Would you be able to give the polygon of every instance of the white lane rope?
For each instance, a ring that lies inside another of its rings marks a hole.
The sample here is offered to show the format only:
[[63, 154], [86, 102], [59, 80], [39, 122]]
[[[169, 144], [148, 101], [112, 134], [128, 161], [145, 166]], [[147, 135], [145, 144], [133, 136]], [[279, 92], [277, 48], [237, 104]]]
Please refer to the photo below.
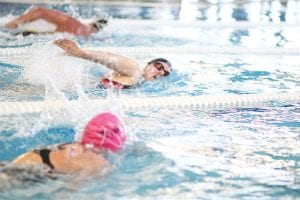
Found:
[[[199, 47], [191, 46], [182, 46], [170, 47], [163, 46], [159, 47], [88, 47], [84, 49], [106, 51], [119, 53], [122, 54], [148, 54], [152, 53], [159, 54], [215, 54], [221, 54], [254, 55], [277, 55], [281, 56], [286, 55], [300, 55], [300, 48], [271, 47], [267, 48], [261, 47], [256, 48], [244, 47], [225, 47], [203, 46], [197, 46]], [[31, 47], [21, 48], [0, 48], [0, 56], [25, 55], [29, 55], [31, 51]]]
[[[62, 1], [60, 0], [0, 0], [0, 2], [13, 3], [18, 3], [39, 4], [43, 4], [41, 3], [50, 4], [74, 4], [95, 5], [108, 5], [125, 6], [129, 6], [150, 7], [161, 7], [165, 6], [172, 7], [180, 7], [181, 5], [180, 1], [175, 2], [173, 1], [156, 1], [158, 2], [150, 1], [141, 1], [143, 2], [135, 1], [117, 1], [101, 0], [103, 1], [95, 0], [88, 0], [90, 1], [82, 0]], [[192, 5], [200, 7], [205, 7], [217, 5], [226, 5], [231, 4], [235, 5], [237, 3], [234, 1], [219, 2], [203, 1], [194, 1], [196, 2], [192, 2]], [[238, 4], [240, 5], [245, 4], [256, 3], [260, 3], [263, 1], [259, 0], [239, 0]], [[279, 0], [279, 2], [284, 3], [285, 3], [292, 0]], [[269, 2], [270, 3], [274, 0], [264, 0], [265, 3]]]
[[[199, 28], [207, 30], [208, 29], [240, 29], [244, 30], [249, 29], [259, 29], [268, 28], [268, 29], [272, 28], [276, 29], [291, 28], [295, 29], [296, 28], [300, 28], [300, 22], [289, 23], [291, 22], [266, 22], [260, 21], [256, 22], [242, 21], [231, 21], [227, 22], [219, 21], [203, 21], [199, 20], [195, 21], [189, 21], [178, 19], [180, 20], [148, 19], [122, 19], [112, 18], [109, 22], [111, 25], [119, 27], [137, 27], [141, 28], [146, 27], [154, 27], [163, 26], [164, 28], [168, 27], [185, 28]], [[4, 24], [0, 24], [0, 28], [4, 26]]]
[[[160, 7], [158, 8], [165, 7], [180, 7], [181, 4], [177, 2], [173, 2], [169, 1], [161, 2], [145, 1], [145, 2], [125, 1], [118, 1], [100, 0], [102, 1], [96, 0], [74, 0], [70, 1], [52, 0], [0, 0], [0, 2], [5, 3], [17, 3], [38, 4], [59, 4], [57, 5], [64, 4], [74, 5], [79, 4], [87, 5], [110, 6], [128, 6], [149, 7]], [[207, 5], [205, 6], [210, 5], [206, 3], [207, 4], [194, 4], [200, 6]]]
[[168, 47], [164, 46], [162, 47], [121, 47], [116, 48], [112, 47], [96, 48], [88, 48], [96, 50], [99, 49], [106, 51], [114, 51], [124, 53], [143, 53], [147, 54], [150, 53], [173, 54], [184, 54], [182, 53], [189, 54], [237, 54], [266, 55], [300, 55], [300, 48], [284, 48], [278, 47], [262, 48], [264, 47], [259, 48], [237, 47], [226, 47], [204, 46], [197, 46], [199, 47], [191, 46], [184, 46]]
[[[300, 102], [300, 92], [293, 93], [273, 93], [251, 94], [235, 95], [231, 94], [215, 95], [189, 96], [165, 97], [130, 98], [120, 99], [119, 101], [124, 110], [147, 108], [180, 108], [195, 109], [203, 111], [227, 109], [230, 108], [237, 108], [254, 107], [269, 101], [287, 101]], [[26, 113], [37, 113], [46, 112], [50, 110], [55, 110], [66, 107], [79, 107], [83, 105], [87, 106], [92, 104], [96, 106], [103, 106], [108, 104], [110, 100], [98, 99], [91, 99], [90, 102], [75, 100], [70, 101], [54, 100], [40, 101], [24, 102], [20, 101], [16, 102], [0, 102], [0, 115], [9, 115], [13, 114], [16, 115]]]
[[110, 23], [114, 23], [121, 27], [135, 26], [142, 27], [149, 26], [154, 27], [161, 26], [165, 27], [188, 28], [194, 28], [213, 29], [211, 28], [223, 29], [227, 28], [234, 29], [239, 29], [262, 28], [278, 28], [276, 29], [285, 28], [295, 28], [300, 27], [300, 23], [277, 22], [257, 22], [257, 23], [245, 21], [222, 22], [222, 21], [215, 22], [201, 21], [195, 21], [173, 20], [168, 20], [170, 21], [162, 20], [150, 20], [128, 19], [112, 19]]

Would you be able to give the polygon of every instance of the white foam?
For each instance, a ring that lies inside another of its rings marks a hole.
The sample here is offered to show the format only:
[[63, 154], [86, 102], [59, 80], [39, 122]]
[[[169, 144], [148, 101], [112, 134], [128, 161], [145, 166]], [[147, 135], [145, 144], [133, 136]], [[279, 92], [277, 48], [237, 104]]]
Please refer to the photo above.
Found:
[[19, 26], [18, 27], [19, 30], [24, 31], [42, 32], [55, 32], [55, 31], [57, 28], [58, 27], [54, 24], [47, 21], [43, 19], [39, 19], [31, 22], [28, 22]]
[[[90, 69], [94, 67], [95, 64], [86, 60], [70, 56], [65, 55], [63, 50], [55, 45], [54, 45], [52, 40], [46, 44], [35, 44], [32, 48], [31, 56], [24, 68], [24, 78], [28, 82], [35, 85], [43, 85], [46, 89], [45, 96], [45, 100], [60, 100], [64, 106], [62, 107], [55, 106], [50, 109], [45, 109], [41, 114], [41, 124], [56, 124], [58, 123], [73, 126], [75, 127], [77, 133], [75, 139], [80, 138], [80, 134], [88, 120], [90, 119], [98, 113], [105, 111], [109, 111], [121, 116], [123, 112], [113, 96], [108, 104], [103, 106], [95, 105], [88, 97], [83, 90], [83, 86], [88, 83], [90, 79], [89, 74]], [[74, 106], [74, 104], [66, 98], [64, 91], [71, 91], [75, 91], [79, 95], [78, 99], [81, 103], [81, 105]], [[106, 67], [99, 65], [99, 71], [106, 71]]]
[[5, 24], [13, 20], [13, 18], [14, 20], [16, 16], [14, 16], [10, 14], [4, 17], [0, 17], [0, 26], [1, 28], [4, 27]]
[[68, 56], [64, 54], [63, 50], [54, 45], [52, 41], [44, 45], [38, 44], [33, 46], [33, 52], [24, 70], [24, 78], [30, 83], [40, 85], [49, 86], [51, 85], [55, 87], [59, 90], [71, 90], [76, 89], [76, 84], [82, 85], [87, 81], [88, 67], [91, 63], [79, 58]]

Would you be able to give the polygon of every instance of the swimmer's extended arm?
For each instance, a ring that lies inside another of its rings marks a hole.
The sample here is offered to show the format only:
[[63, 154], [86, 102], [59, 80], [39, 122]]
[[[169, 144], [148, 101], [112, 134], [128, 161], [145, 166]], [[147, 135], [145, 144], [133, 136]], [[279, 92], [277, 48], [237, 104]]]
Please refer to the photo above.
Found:
[[24, 24], [24, 23], [34, 21], [39, 19], [43, 19], [49, 22], [53, 23], [57, 25], [68, 25], [72, 20], [72, 23], [76, 23], [81, 24], [81, 23], [72, 17], [62, 12], [56, 10], [52, 10], [45, 8], [41, 7], [37, 7], [30, 10], [26, 13], [20, 16], [14, 20], [10, 22], [5, 25], [8, 28], [15, 28], [19, 25]]
[[53, 43], [65, 50], [66, 53], [70, 55], [86, 59], [104, 65], [113, 70], [125, 76], [134, 77], [139, 78], [142, 74], [142, 72], [137, 62], [130, 58], [116, 54], [108, 52], [98, 51], [83, 50], [74, 42], [70, 40], [66, 39], [61, 39], [63, 40], [57, 40]]

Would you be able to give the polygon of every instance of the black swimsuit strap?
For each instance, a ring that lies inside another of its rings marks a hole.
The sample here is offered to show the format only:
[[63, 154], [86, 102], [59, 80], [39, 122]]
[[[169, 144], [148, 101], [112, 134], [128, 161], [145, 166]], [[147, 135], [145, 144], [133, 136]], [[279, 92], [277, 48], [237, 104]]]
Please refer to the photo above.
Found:
[[40, 155], [44, 164], [48, 165], [51, 169], [54, 169], [54, 167], [50, 160], [49, 155], [51, 151], [52, 150], [47, 149], [44, 149], [36, 151], [40, 154]]
[[33, 34], [38, 34], [38, 32], [30, 31], [26, 31], [22, 32], [23, 37], [24, 36], [27, 36]]

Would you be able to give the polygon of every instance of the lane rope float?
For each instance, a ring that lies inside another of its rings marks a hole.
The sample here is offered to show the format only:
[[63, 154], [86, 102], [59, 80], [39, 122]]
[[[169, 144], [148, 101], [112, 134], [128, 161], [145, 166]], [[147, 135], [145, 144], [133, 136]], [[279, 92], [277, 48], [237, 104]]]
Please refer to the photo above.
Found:
[[[238, 47], [222, 47], [204, 46], [200, 47], [190, 46], [184, 46], [168, 47], [165, 46], [161, 47], [88, 47], [83, 49], [94, 50], [99, 50], [103, 51], [116, 52], [122, 54], [131, 54], [135, 53], [142, 54], [148, 54], [152, 53], [159, 54], [183, 54], [181, 53], [190, 54], [228, 54], [249, 55], [277, 55], [281, 56], [286, 55], [300, 55], [300, 48], [294, 48], [272, 47], [266, 48], [260, 47], [262, 48]], [[32, 50], [29, 46], [24, 48], [0, 48], [0, 56], [25, 55], [31, 54]]]
[[[120, 105], [126, 110], [146, 108], [182, 108], [195, 109], [204, 111], [211, 110], [217, 110], [231, 108], [255, 107], [262, 103], [270, 101], [293, 101], [300, 102], [300, 92], [296, 92], [294, 93], [273, 93], [251, 94], [236, 95], [232, 94], [214, 95], [190, 96], [161, 97], [132, 98], [119, 99]], [[65, 107], [67, 105], [72, 107], [76, 107], [84, 105], [92, 105], [88, 103], [92, 103], [98, 106], [103, 106], [108, 104], [110, 100], [100, 99], [92, 99], [87, 101], [73, 100], [69, 101], [65, 100], [55, 100], [35, 101], [27, 102], [23, 101], [9, 102], [0, 102], [0, 115], [5, 115], [29, 113], [37, 113], [44, 112], [48, 110], [53, 110]]]

